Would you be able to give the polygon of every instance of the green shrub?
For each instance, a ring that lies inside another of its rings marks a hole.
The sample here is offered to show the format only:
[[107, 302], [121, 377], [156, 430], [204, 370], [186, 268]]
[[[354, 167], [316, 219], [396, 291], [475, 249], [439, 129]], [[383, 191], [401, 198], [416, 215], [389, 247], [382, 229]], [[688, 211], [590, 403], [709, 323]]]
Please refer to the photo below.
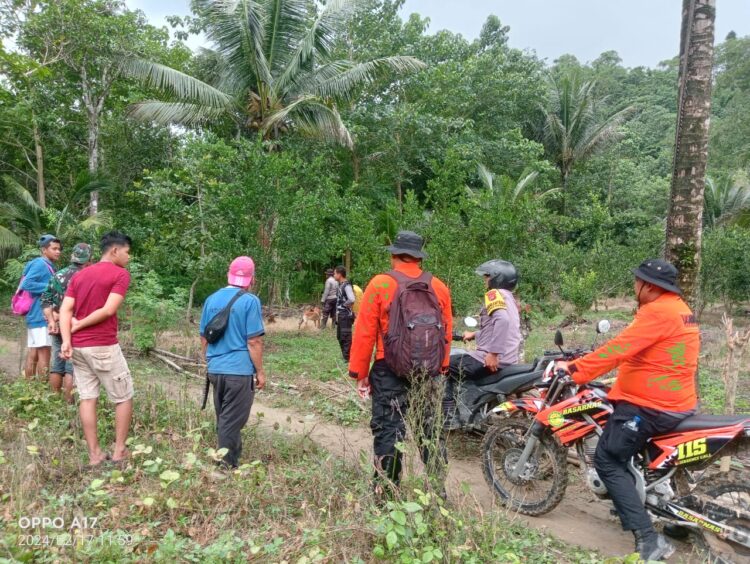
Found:
[[131, 262], [130, 269], [133, 281], [127, 299], [127, 316], [135, 347], [139, 350], [144, 352], [156, 346], [156, 338], [158, 334], [176, 325], [178, 317], [184, 310], [187, 299], [187, 291], [182, 288], [174, 288], [168, 293], [163, 287], [158, 275], [154, 271], [144, 272], [141, 266], [136, 263]]
[[596, 272], [590, 270], [582, 274], [576, 269], [567, 272], [563, 272], [561, 276], [561, 297], [572, 304], [574, 306], [577, 317], [582, 317], [584, 313], [590, 309], [594, 302], [597, 296], [597, 285], [598, 277]]
[[701, 273], [702, 283], [702, 297], [704, 305], [709, 305], [720, 301], [729, 313], [736, 304], [750, 298], [750, 230], [736, 226], [711, 229], [706, 232], [703, 245]]

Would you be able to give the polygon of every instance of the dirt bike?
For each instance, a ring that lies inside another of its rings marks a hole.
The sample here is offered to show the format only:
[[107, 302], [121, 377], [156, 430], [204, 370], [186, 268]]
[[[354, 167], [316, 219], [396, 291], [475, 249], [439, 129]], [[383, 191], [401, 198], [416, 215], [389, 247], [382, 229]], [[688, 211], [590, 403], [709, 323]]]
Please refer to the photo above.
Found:
[[[575, 448], [585, 481], [589, 489], [600, 498], [607, 498], [607, 490], [594, 468], [593, 459], [599, 437], [614, 408], [607, 398], [608, 386], [595, 382], [578, 387], [562, 370], [547, 370], [540, 398], [518, 398], [503, 403], [494, 410], [498, 415], [527, 415], [502, 419], [489, 429], [482, 444], [482, 457], [485, 479], [503, 505], [524, 514], [535, 516], [549, 512], [559, 504], [566, 490], [568, 448]], [[750, 562], [750, 477], [731, 475], [719, 477], [706, 471], [719, 456], [730, 455], [750, 446], [750, 415], [710, 415], [698, 414], [685, 419], [670, 432], [650, 439], [641, 453], [630, 461], [628, 468], [634, 479], [640, 500], [657, 519], [687, 528], [696, 538], [700, 546], [709, 552], [714, 562]], [[562, 336], [558, 333], [554, 341], [562, 348]]]
[[[473, 380], [450, 377], [446, 379], [446, 386], [453, 387], [453, 393], [446, 392], [446, 397], [454, 397], [455, 405], [445, 405], [446, 420], [444, 427], [448, 430], [461, 429], [479, 431], [485, 430], [487, 420], [496, 406], [511, 398], [519, 397], [541, 386], [545, 371], [553, 365], [555, 360], [573, 360], [582, 356], [593, 350], [593, 346], [587, 349], [581, 348], [569, 351], [544, 351], [543, 355], [534, 359], [532, 363], [507, 366], [482, 378]], [[606, 333], [609, 329], [609, 321], [601, 320], [597, 327], [597, 334]], [[463, 323], [472, 328], [477, 325], [476, 319], [467, 316]], [[450, 355], [466, 354], [465, 349], [453, 348]], [[463, 341], [462, 334], [453, 334], [453, 341]]]

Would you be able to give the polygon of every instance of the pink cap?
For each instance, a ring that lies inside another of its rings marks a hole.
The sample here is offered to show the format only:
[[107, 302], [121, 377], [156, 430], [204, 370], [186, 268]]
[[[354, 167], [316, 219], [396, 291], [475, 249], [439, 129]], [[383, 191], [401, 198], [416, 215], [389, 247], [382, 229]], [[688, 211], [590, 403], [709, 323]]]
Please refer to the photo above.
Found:
[[228, 273], [228, 283], [231, 285], [241, 287], [247, 287], [253, 282], [255, 266], [252, 258], [245, 256], [241, 256], [234, 259], [230, 265]]

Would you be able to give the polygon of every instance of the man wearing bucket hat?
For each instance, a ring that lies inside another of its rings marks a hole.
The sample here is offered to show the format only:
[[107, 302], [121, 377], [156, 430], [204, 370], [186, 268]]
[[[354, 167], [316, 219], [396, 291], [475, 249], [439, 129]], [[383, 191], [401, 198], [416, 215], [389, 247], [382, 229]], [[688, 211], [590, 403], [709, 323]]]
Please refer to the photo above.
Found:
[[86, 243], [78, 243], [73, 248], [70, 265], [59, 271], [51, 277], [46, 290], [41, 297], [41, 302], [52, 344], [51, 365], [49, 382], [52, 390], [58, 392], [62, 390], [65, 402], [72, 403], [73, 377], [73, 368], [72, 361], [63, 359], [60, 355], [62, 342], [59, 325], [59, 311], [71, 278], [90, 263], [92, 254], [91, 246]]
[[[401, 467], [401, 453], [397, 446], [406, 436], [406, 417], [411, 402], [419, 427], [413, 430], [420, 444], [421, 455], [429, 476], [439, 480], [437, 487], [441, 489], [447, 456], [441, 429], [436, 420], [441, 384], [440, 371], [448, 371], [452, 323], [451, 300], [450, 291], [444, 283], [421, 269], [421, 261], [428, 255], [423, 251], [424, 239], [413, 231], [401, 231], [388, 249], [391, 254], [392, 271], [375, 276], [366, 287], [354, 332], [349, 364], [349, 375], [357, 380], [357, 388], [363, 399], [372, 393], [372, 411], [371, 428], [373, 433], [376, 493], [380, 496], [385, 493], [383, 478], [389, 483], [398, 485]], [[425, 330], [427, 354], [435, 355], [436, 373], [423, 378], [395, 372], [396, 363], [389, 356], [394, 338], [394, 329], [405, 308], [404, 294], [410, 293], [415, 282], [422, 284], [422, 294], [430, 292], [432, 297], [427, 298], [435, 307], [433, 326]], [[375, 348], [375, 363], [369, 366]], [[420, 389], [424, 391], [423, 397], [417, 397]]]
[[[263, 340], [264, 330], [260, 299], [249, 291], [254, 283], [255, 266], [251, 257], [241, 256], [234, 259], [230, 265], [227, 273], [228, 285], [207, 298], [203, 307], [200, 325], [200, 332], [203, 350], [207, 361], [208, 379], [213, 388], [213, 395], [217, 424], [218, 446], [227, 449], [222, 465], [231, 468], [237, 468], [242, 450], [241, 431], [249, 417], [256, 389], [261, 390], [265, 385], [265, 375], [263, 367]], [[228, 307], [229, 315], [223, 335], [216, 341], [209, 344], [205, 336], [207, 327], [213, 318]]]
[[608, 396], [616, 406], [599, 440], [595, 456], [595, 468], [606, 487], [625, 530], [633, 531], [636, 543], [636, 550], [644, 561], [667, 559], [675, 549], [661, 534], [656, 533], [647, 512], [641, 503], [627, 465], [631, 457], [642, 450], [648, 438], [671, 430], [683, 419], [695, 412], [697, 401], [695, 377], [700, 346], [698, 325], [677, 284], [677, 268], [662, 259], [649, 259], [633, 270], [638, 310], [634, 320], [620, 335], [589, 354], [573, 362], [559, 362], [558, 367], [568, 371], [576, 383], [583, 384], [619, 366], [617, 379]]

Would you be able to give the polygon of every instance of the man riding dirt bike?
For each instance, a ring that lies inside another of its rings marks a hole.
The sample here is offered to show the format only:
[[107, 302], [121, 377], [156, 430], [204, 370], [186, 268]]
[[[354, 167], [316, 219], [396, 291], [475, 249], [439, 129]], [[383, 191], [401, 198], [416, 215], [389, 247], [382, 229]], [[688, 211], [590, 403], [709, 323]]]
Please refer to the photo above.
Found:
[[[634, 271], [639, 310], [633, 323], [614, 339], [584, 357], [568, 362], [560, 361], [542, 401], [516, 400], [496, 408], [497, 414], [524, 411], [534, 419], [514, 418], [497, 424], [486, 435], [483, 447], [486, 479], [506, 504], [524, 513], [538, 515], [553, 509], [563, 496], [566, 480], [566, 447], [576, 445], [589, 488], [600, 496], [610, 494], [624, 529], [634, 531], [636, 550], [645, 561], [669, 558], [675, 548], [653, 529], [648, 510], [670, 523], [681, 523], [698, 532], [701, 539], [730, 541], [732, 551], [745, 555], [750, 547], [748, 520], [750, 516], [750, 485], [744, 483], [711, 484], [714, 488], [704, 492], [690, 484], [684, 466], [705, 466], [722, 447], [727, 454], [732, 446], [743, 446], [750, 431], [750, 417], [714, 417], [705, 415], [690, 417], [696, 408], [695, 376], [699, 346], [698, 328], [692, 313], [681, 297], [676, 282], [676, 269], [664, 260], [647, 260]], [[618, 380], [608, 394], [599, 383], [585, 384], [619, 365]], [[551, 476], [551, 488], [535, 501], [532, 489]], [[737, 507], [716, 500], [728, 496]], [[713, 554], [723, 553], [708, 542]]]
[[476, 340], [477, 346], [475, 351], [452, 350], [450, 355], [449, 376], [447, 380], [444, 400], [446, 427], [451, 429], [462, 426], [455, 413], [455, 404], [454, 391], [464, 381], [494, 383], [511, 373], [532, 372], [533, 366], [525, 366], [528, 370], [509, 370], [503, 375], [497, 372], [501, 369], [510, 367], [518, 362], [518, 353], [521, 339], [520, 316], [512, 293], [518, 282], [518, 274], [514, 265], [508, 261], [497, 259], [485, 262], [476, 269], [476, 273], [483, 276], [487, 290], [484, 296], [484, 303], [480, 316], [480, 328], [477, 332], [467, 331], [460, 336], [463, 341]]

